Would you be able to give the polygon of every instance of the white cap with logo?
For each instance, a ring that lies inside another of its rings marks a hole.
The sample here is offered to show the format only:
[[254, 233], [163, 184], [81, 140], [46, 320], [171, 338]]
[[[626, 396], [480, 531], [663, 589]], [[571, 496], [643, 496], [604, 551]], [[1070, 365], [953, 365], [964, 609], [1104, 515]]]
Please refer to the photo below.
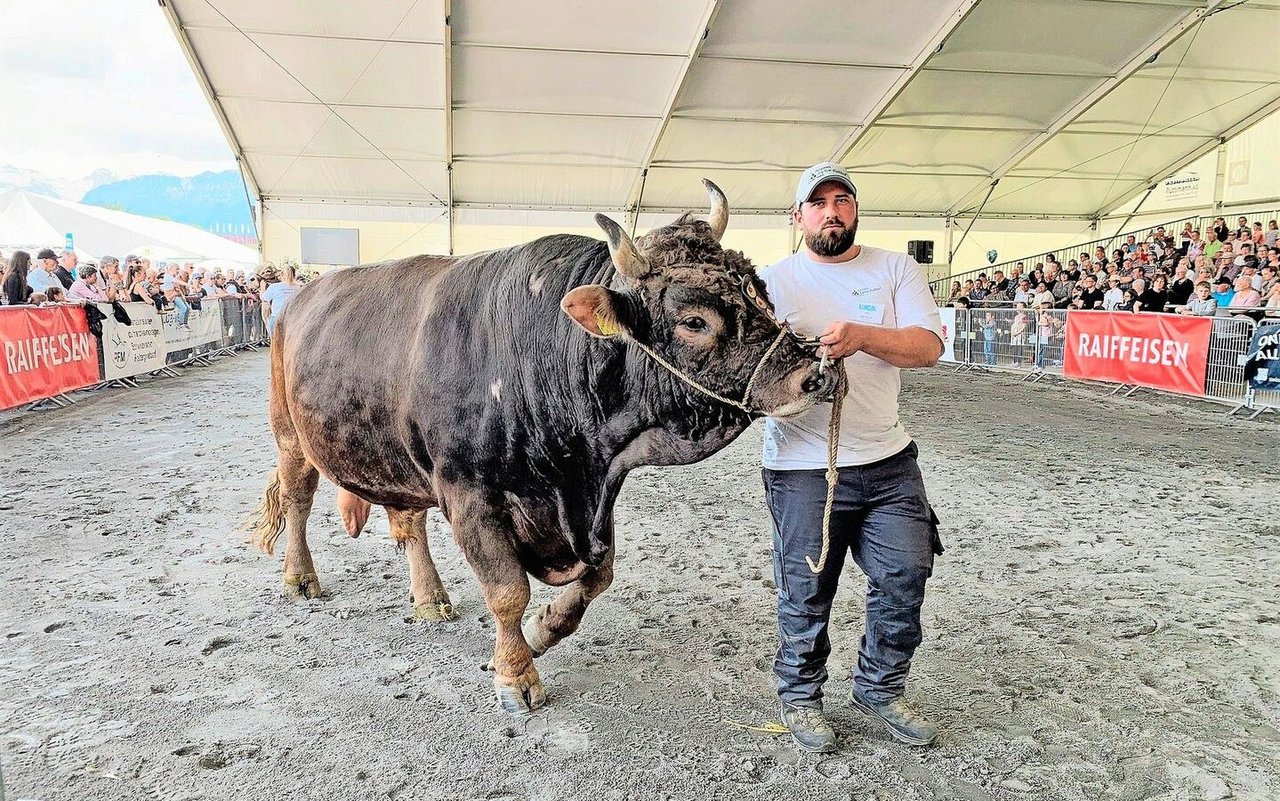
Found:
[[812, 166], [805, 170], [800, 179], [795, 196], [795, 207], [797, 208], [809, 199], [815, 189], [824, 182], [833, 181], [839, 182], [848, 188], [856, 198], [857, 190], [848, 173], [843, 167], [831, 162], [824, 162]]

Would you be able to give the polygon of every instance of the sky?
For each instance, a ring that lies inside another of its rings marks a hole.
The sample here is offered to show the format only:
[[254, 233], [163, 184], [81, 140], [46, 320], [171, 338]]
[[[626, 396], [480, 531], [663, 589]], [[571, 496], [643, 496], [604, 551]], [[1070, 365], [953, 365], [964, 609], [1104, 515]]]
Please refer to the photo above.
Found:
[[88, 176], [103, 169], [117, 178], [156, 173], [186, 175], [236, 168], [231, 151], [157, 0], [0, 0], [0, 105], [8, 118], [0, 128], [0, 179], [31, 170], [55, 186], [63, 197], [75, 200], [106, 176], [100, 172], [95, 182]]

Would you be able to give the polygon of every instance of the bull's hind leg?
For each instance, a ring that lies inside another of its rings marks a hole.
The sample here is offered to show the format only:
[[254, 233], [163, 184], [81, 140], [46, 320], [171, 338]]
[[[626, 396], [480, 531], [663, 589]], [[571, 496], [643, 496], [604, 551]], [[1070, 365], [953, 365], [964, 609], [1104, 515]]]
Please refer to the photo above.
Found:
[[540, 608], [536, 614], [525, 621], [522, 628], [525, 639], [535, 656], [545, 653], [548, 649], [576, 631], [591, 601], [603, 593], [613, 581], [613, 551], [611, 550], [605, 562], [597, 568], [591, 569], [571, 584], [551, 603]]
[[291, 452], [282, 448], [278, 468], [282, 504], [288, 538], [284, 560], [283, 579], [286, 592], [297, 599], [313, 599], [321, 596], [321, 588], [306, 538], [306, 527], [318, 483], [318, 471], [299, 451]]
[[415, 617], [420, 620], [432, 621], [453, 620], [457, 617], [449, 596], [442, 583], [431, 556], [427, 534], [427, 511], [396, 510], [387, 508], [391, 536], [398, 546], [405, 549], [408, 562]]

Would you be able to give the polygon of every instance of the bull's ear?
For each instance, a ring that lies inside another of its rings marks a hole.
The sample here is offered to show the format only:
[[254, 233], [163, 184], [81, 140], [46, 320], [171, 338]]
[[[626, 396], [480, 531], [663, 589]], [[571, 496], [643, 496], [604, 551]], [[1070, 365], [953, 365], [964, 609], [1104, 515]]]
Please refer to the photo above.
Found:
[[648, 261], [639, 251], [632, 240], [618, 224], [610, 218], [602, 214], [595, 214], [595, 220], [607, 235], [610, 254], [616, 269], [624, 276], [634, 279], [643, 279], [652, 272]]
[[576, 287], [565, 295], [561, 302], [561, 307], [576, 323], [593, 336], [608, 338], [620, 334], [628, 335], [632, 333], [622, 320], [622, 312], [620, 298], [604, 286], [595, 284]]

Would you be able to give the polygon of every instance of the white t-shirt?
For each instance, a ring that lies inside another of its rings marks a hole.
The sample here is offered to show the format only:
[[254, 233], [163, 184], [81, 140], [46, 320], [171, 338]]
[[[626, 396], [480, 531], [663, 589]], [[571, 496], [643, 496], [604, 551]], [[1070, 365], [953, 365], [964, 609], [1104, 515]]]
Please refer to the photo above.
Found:
[[[942, 338], [940, 315], [920, 265], [906, 255], [863, 245], [855, 259], [837, 264], [815, 263], [803, 250], [761, 271], [779, 319], [785, 319], [797, 333], [806, 336], [819, 336], [831, 322], [844, 321], [894, 328], [921, 327]], [[864, 352], [844, 359], [850, 388], [842, 407], [837, 465], [846, 466], [866, 464], [891, 456], [907, 446], [912, 441], [900, 422], [898, 400], [900, 381], [899, 368]], [[827, 468], [827, 433], [831, 412], [831, 403], [822, 403], [798, 416], [784, 419], [766, 418], [764, 434], [763, 466], [776, 470]]]

